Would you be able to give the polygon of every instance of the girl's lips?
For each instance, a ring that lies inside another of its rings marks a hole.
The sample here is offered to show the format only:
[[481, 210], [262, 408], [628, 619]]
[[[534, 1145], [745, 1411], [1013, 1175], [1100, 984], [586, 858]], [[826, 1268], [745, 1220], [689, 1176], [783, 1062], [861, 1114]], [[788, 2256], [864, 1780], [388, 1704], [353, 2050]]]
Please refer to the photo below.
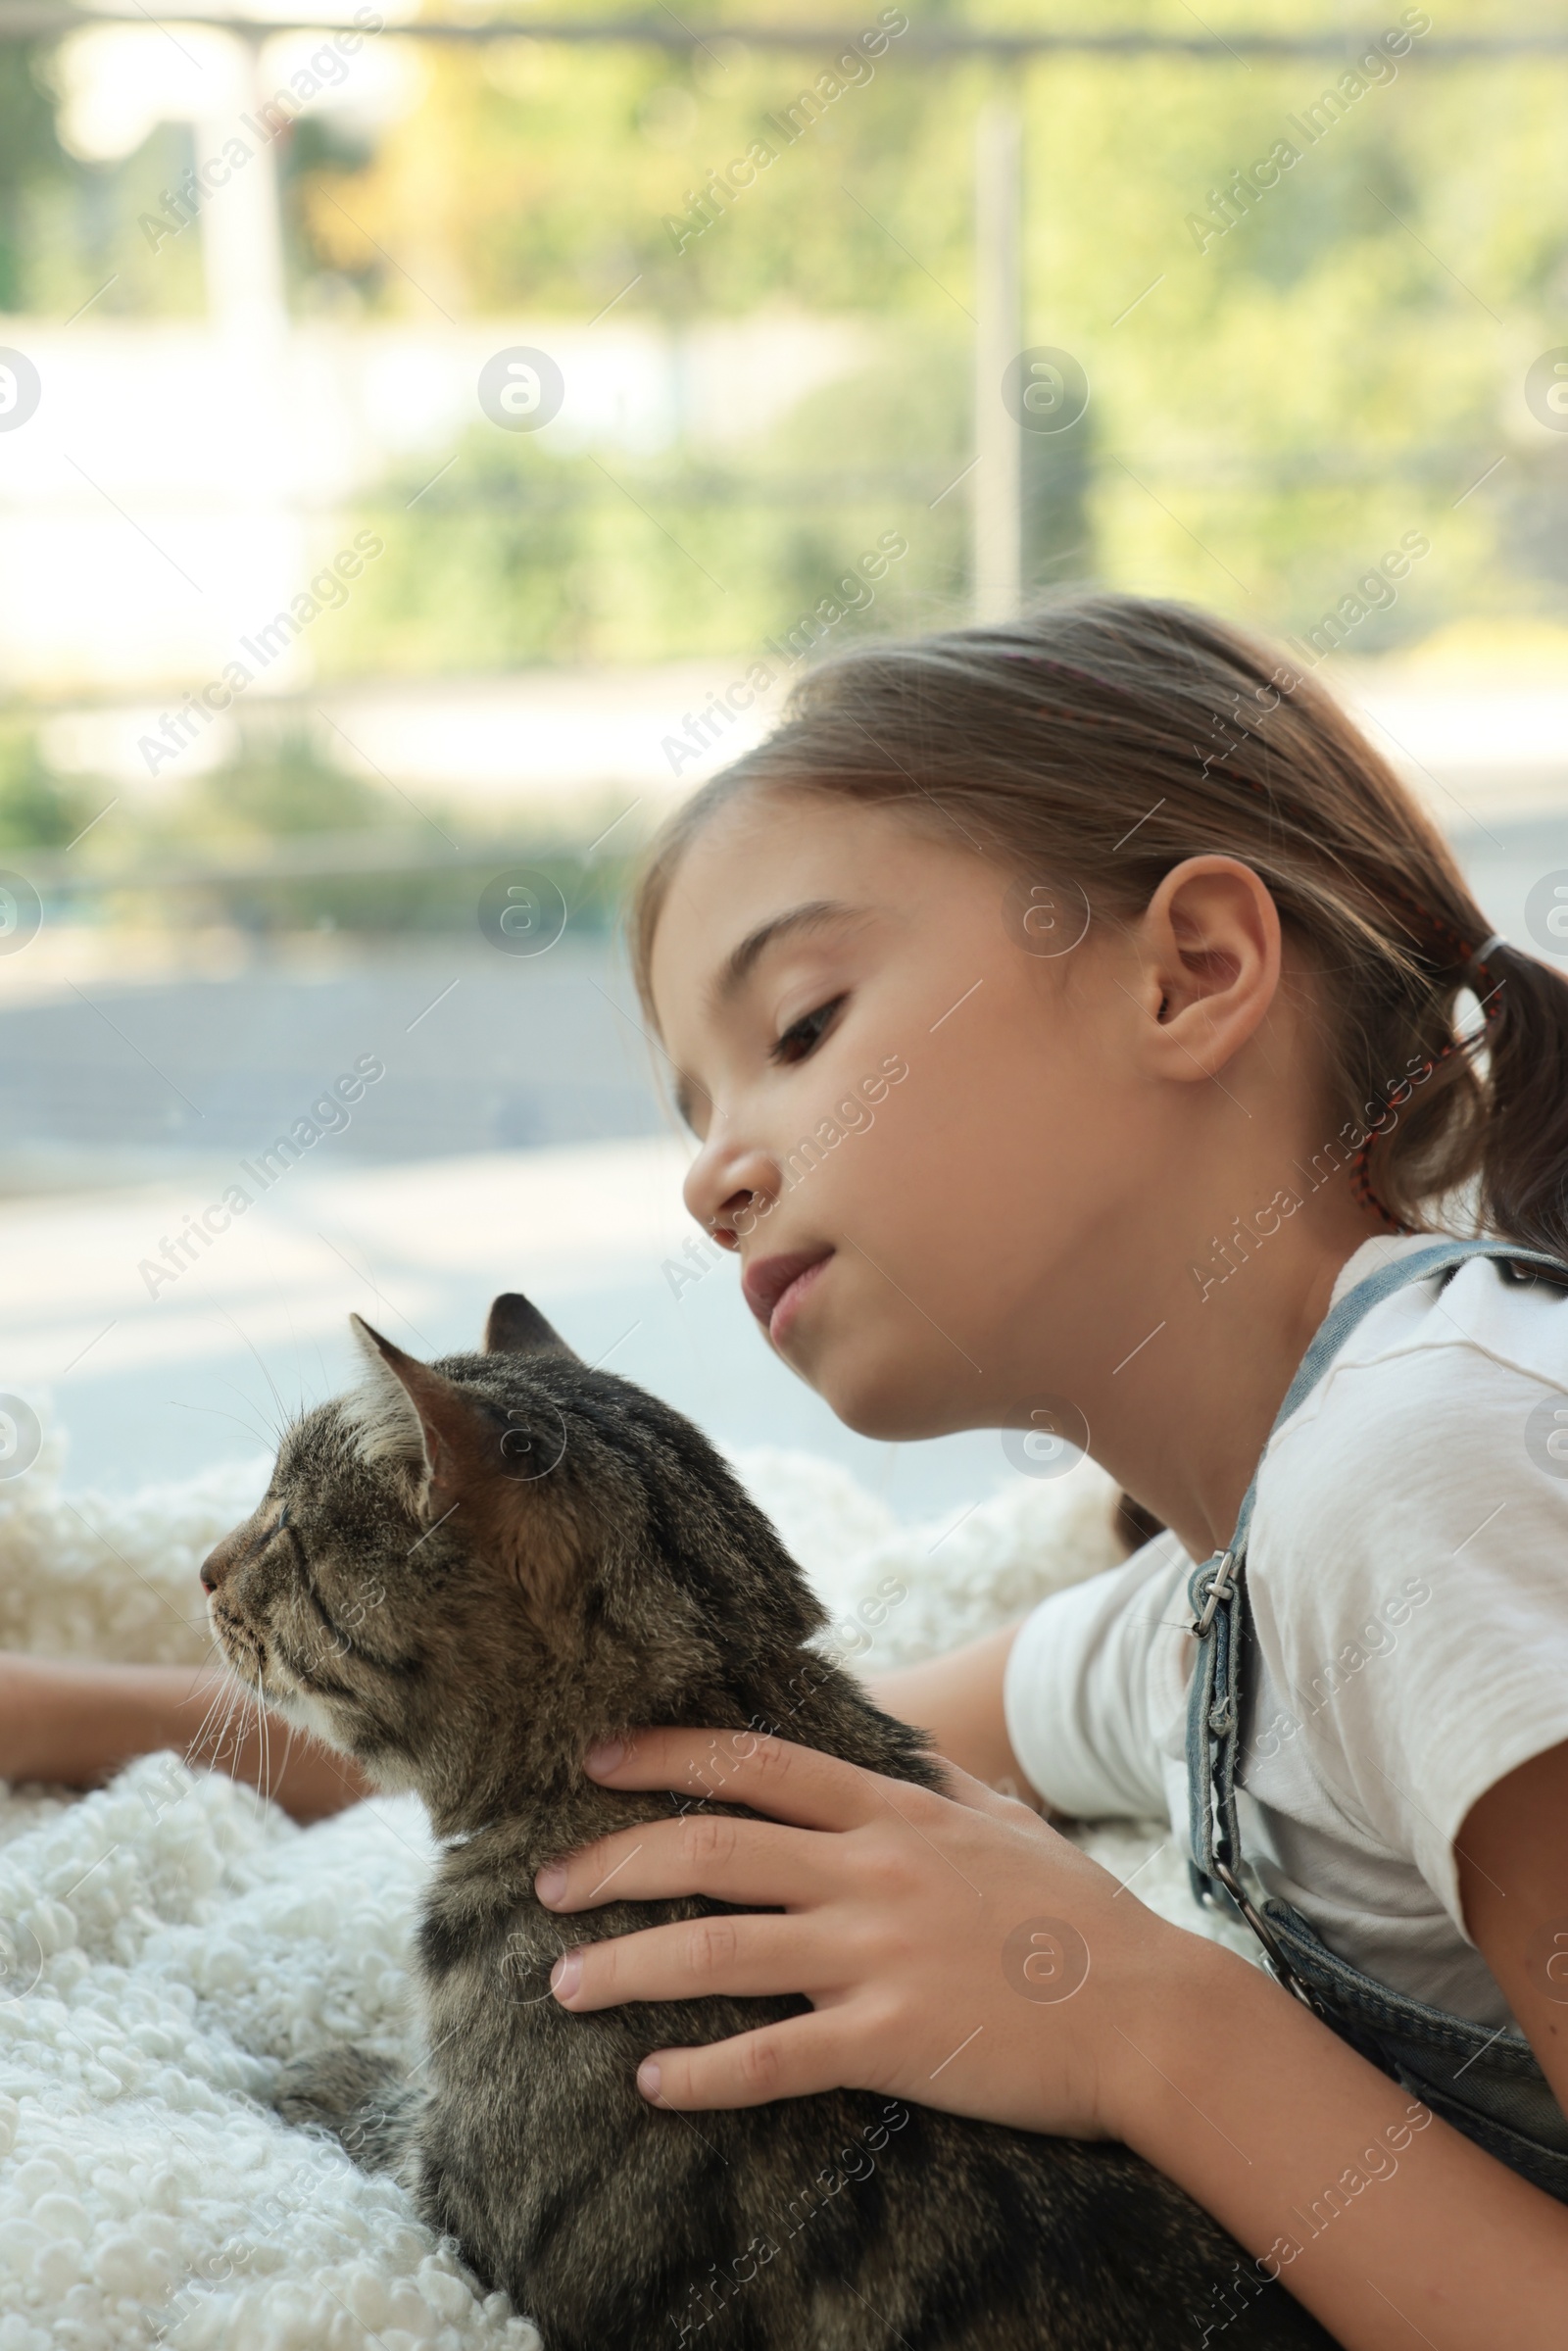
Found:
[[811, 1280], [834, 1251], [828, 1247], [771, 1254], [747, 1269], [743, 1277], [743, 1291], [751, 1309], [776, 1343], [787, 1320], [791, 1319]]
[[812, 1290], [830, 1258], [831, 1252], [818, 1258], [791, 1281], [778, 1298], [768, 1322], [768, 1336], [774, 1347], [780, 1346], [788, 1329], [796, 1317], [807, 1295]]

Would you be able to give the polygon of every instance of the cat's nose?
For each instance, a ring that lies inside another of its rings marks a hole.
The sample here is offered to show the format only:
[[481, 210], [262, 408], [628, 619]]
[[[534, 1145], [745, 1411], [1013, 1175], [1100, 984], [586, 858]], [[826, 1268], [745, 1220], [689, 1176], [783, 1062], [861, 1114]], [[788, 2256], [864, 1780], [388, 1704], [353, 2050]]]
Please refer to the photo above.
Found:
[[203, 1590], [210, 1594], [217, 1591], [233, 1566], [244, 1546], [242, 1539], [246, 1531], [242, 1528], [231, 1533], [217, 1544], [203, 1563], [199, 1572]]

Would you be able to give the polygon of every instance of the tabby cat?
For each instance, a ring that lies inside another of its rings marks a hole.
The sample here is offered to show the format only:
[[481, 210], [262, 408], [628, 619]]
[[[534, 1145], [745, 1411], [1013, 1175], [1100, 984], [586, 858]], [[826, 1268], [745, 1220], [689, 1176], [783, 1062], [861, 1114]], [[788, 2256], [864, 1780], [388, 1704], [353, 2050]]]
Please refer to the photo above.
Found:
[[1186, 2351], [1223, 2336], [1226, 2351], [1328, 2344], [1330, 2338], [1186, 2194], [1122, 2146], [1030, 2134], [852, 2090], [687, 2117], [647, 2103], [633, 2078], [652, 2048], [713, 2040], [807, 2009], [802, 1997], [643, 2003], [573, 2015], [548, 1989], [551, 1964], [568, 1943], [724, 1909], [706, 1899], [629, 1902], [558, 1919], [536, 1901], [534, 1876], [545, 1863], [628, 1823], [669, 1816], [675, 1797], [599, 1788], [580, 1769], [589, 1745], [637, 1725], [765, 1726], [861, 1766], [929, 1788], [941, 1785], [928, 1736], [883, 1714], [852, 1676], [808, 1645], [827, 1621], [798, 1567], [709, 1443], [683, 1418], [623, 1379], [583, 1364], [524, 1298], [506, 1295], [491, 1308], [483, 1351], [423, 1365], [354, 1318], [368, 1369], [361, 1391], [308, 1412], [286, 1435], [265, 1499], [203, 1567], [217, 1640], [249, 1688], [349, 1755], [383, 1788], [418, 1790], [441, 1847], [417, 1940], [425, 2056], [412, 2073], [360, 2048], [328, 2048], [280, 2070], [274, 2099], [285, 2120], [333, 2130], [364, 2167], [397, 2172], [431, 2228], [455, 2237], [472, 2273], [537, 2321], [549, 2351]]

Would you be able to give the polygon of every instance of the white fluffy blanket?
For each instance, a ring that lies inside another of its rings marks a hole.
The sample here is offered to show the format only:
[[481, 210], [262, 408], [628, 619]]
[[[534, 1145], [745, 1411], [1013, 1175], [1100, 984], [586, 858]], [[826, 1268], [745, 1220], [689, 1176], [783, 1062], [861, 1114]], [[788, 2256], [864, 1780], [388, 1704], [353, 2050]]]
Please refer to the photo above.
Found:
[[[271, 2062], [347, 2036], [413, 2053], [406, 1994], [410, 1922], [432, 1855], [421, 1807], [412, 1796], [370, 1801], [304, 1831], [246, 1788], [164, 1754], [141, 1758], [93, 1794], [0, 1785], [0, 2351], [154, 2345], [232, 2351], [410, 2351], [415, 2344], [536, 2351], [537, 2331], [500, 2293], [484, 2298], [393, 2184], [364, 2176], [326, 2141], [284, 2128], [260, 2098]], [[1059, 1483], [1016, 1483], [950, 1526], [901, 1527], [840, 1468], [803, 1455], [751, 1451], [737, 1464], [839, 1618], [892, 1574], [908, 1589], [859, 1656], [870, 1671], [937, 1653], [1023, 1613], [1041, 1595], [1112, 1560], [1108, 1483], [1086, 1462]], [[44, 1466], [0, 1499], [0, 1646], [54, 1653], [196, 1663], [210, 1652], [196, 1567], [216, 1538], [253, 1505], [261, 1475], [232, 1469], [123, 1501], [64, 1501]], [[1201, 1926], [1160, 1829], [1120, 1825], [1086, 1839], [1155, 1907]]]

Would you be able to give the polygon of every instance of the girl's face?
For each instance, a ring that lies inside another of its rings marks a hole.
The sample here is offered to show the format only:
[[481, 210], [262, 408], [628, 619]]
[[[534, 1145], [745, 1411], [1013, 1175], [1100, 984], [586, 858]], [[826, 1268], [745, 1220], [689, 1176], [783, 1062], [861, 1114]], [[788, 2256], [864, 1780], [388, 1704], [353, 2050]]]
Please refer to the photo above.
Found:
[[1129, 933], [1094, 922], [1076, 946], [1083, 900], [1042, 876], [1028, 922], [1029, 886], [924, 818], [817, 795], [746, 792], [716, 814], [682, 857], [654, 942], [650, 984], [684, 1112], [701, 1145], [684, 1188], [692, 1215], [740, 1249], [746, 1298], [775, 1349], [855, 1430], [888, 1440], [1027, 1421], [1030, 1399], [1072, 1390], [1088, 1344], [1122, 1354], [1156, 1318], [1164, 1262], [1145, 1232], [1151, 1171], [1181, 1151], [1183, 1103], [1167, 1103], [1140, 1061], [1138, 1035], [1158, 1003]]

